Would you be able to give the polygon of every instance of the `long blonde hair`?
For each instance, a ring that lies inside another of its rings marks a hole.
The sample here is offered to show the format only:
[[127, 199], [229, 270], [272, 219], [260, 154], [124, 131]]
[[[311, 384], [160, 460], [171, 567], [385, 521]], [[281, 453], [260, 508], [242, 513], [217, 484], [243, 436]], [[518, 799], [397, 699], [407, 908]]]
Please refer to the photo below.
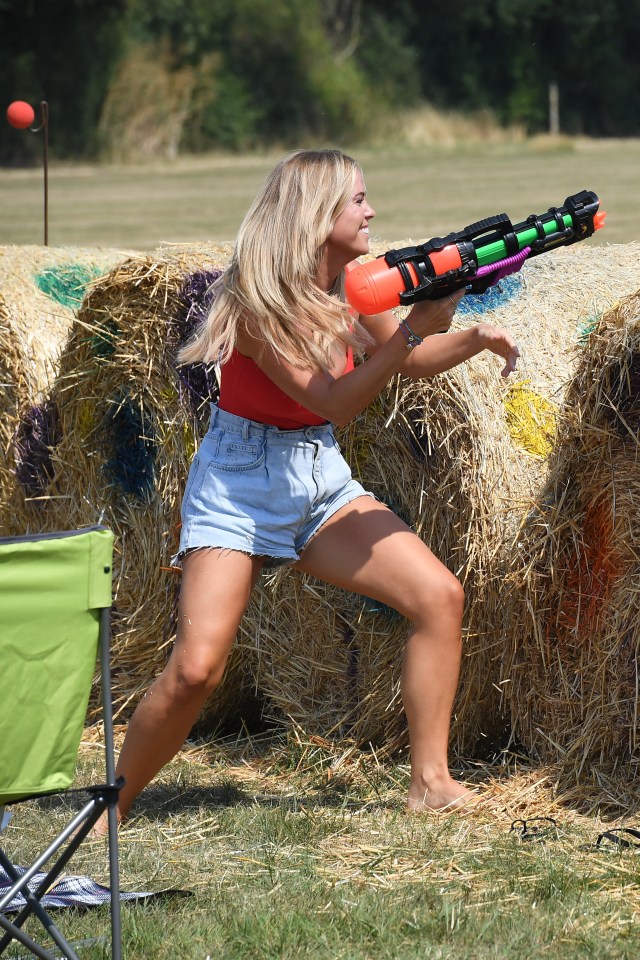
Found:
[[331, 351], [337, 340], [360, 352], [368, 337], [350, 315], [343, 294], [344, 278], [342, 274], [328, 293], [319, 288], [316, 279], [324, 245], [330, 235], [336, 219], [351, 200], [359, 167], [351, 157], [335, 149], [299, 150], [285, 156], [270, 173], [247, 213], [239, 231], [230, 265], [215, 284], [213, 305], [207, 319], [190, 343], [186, 344], [178, 356], [181, 363], [225, 363], [235, 346], [239, 326], [249, 323], [249, 330], [294, 366], [315, 369], [329, 369], [336, 360]]

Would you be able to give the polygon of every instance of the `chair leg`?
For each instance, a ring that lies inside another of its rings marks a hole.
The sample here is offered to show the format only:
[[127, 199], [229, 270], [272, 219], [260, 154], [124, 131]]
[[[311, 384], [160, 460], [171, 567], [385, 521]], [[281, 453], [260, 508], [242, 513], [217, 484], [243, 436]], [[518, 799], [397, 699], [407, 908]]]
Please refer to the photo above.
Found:
[[[36, 956], [43, 960], [56, 960], [56, 958], [28, 936], [23, 930], [16, 926], [4, 916], [0, 913], [0, 927], [8, 931], [0, 944], [0, 955], [7, 948], [1, 944], [9, 945], [14, 940], [26, 947]], [[72, 957], [77, 957], [74, 953]]]
[[[103, 714], [107, 784], [114, 787], [119, 791], [124, 784], [123, 777], [116, 781], [115, 770], [113, 715], [110, 661], [111, 626], [111, 608], [103, 608], [100, 614], [100, 652]], [[108, 804], [108, 816], [109, 864], [111, 899], [111, 960], [122, 960], [121, 931], [121, 921], [118, 846], [118, 826], [116, 810], [118, 795], [114, 799], [111, 795]]]
[[[41, 882], [34, 893], [28, 888], [28, 876], [34, 873], [33, 865], [23, 877], [17, 873], [11, 862], [0, 848], [0, 862], [16, 886], [15, 892], [21, 892], [27, 902], [18, 915], [13, 923], [0, 915], [0, 923], [7, 932], [0, 942], [0, 956], [14, 937], [34, 952], [33, 946], [34, 942], [20, 929], [31, 914], [35, 914], [54, 942], [68, 960], [79, 960], [78, 956], [71, 945], [64, 937], [50, 916], [40, 902], [40, 898], [49, 890], [91, 828], [104, 811], [106, 804], [103, 798], [97, 797], [91, 800], [66, 828], [61, 835], [37, 861], [37, 869], [59, 849], [61, 838], [71, 837], [70, 842]], [[118, 921], [118, 938], [114, 960], [121, 960], [120, 945], [120, 920], [119, 913], [120, 901], [119, 889], [117, 893]], [[52, 955], [39, 945], [35, 944], [40, 952], [35, 954], [49, 960], [55, 960]], [[115, 942], [113, 938], [113, 908], [112, 911], [112, 949]], [[115, 817], [115, 803], [111, 803], [111, 807]]]
[[[21, 927], [31, 913], [35, 914], [43, 925], [56, 945], [69, 960], [79, 960], [76, 953], [59, 930], [52, 919], [45, 911], [37, 897], [27, 888], [23, 893], [28, 905], [20, 912], [16, 923], [9, 921], [7, 917], [0, 913], [0, 925], [6, 932], [0, 943], [0, 956], [14, 939], [21, 943], [42, 960], [55, 960], [54, 956], [26, 934]], [[15, 883], [19, 883], [21, 878], [10, 861], [0, 849], [0, 862], [8, 875]]]
[[118, 824], [115, 804], [110, 804], [108, 808], [109, 840], [109, 866], [111, 901], [111, 960], [122, 960], [121, 919], [121, 909], [119, 879], [118, 840]]

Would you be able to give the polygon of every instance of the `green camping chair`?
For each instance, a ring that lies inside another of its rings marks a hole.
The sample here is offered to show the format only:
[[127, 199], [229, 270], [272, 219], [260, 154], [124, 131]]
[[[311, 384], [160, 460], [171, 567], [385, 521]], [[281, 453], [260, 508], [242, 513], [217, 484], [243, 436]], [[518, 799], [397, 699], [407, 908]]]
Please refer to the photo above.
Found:
[[[111, 930], [111, 958], [121, 959], [120, 904], [116, 807], [121, 780], [116, 783], [109, 657], [113, 538], [112, 531], [100, 526], [76, 531], [0, 539], [0, 831], [3, 805], [67, 791], [73, 779], [99, 647], [101, 672], [106, 766], [106, 783], [81, 789], [87, 802], [25, 872], [15, 866], [0, 845], [0, 863], [13, 886], [0, 897], [0, 955], [14, 939], [45, 960], [52, 960], [54, 955], [24, 932], [24, 921], [35, 914], [55, 943], [57, 955], [77, 960], [77, 955], [40, 902], [105, 809], [108, 810]], [[4, 909], [19, 893], [27, 900], [24, 908], [10, 919]], [[32, 892], [27, 884], [44, 869], [46, 875]]]

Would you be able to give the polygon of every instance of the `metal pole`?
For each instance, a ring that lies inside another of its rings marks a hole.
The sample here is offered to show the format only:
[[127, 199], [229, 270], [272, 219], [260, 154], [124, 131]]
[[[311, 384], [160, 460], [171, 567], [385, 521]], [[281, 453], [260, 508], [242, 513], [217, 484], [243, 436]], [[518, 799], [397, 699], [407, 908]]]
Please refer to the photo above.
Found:
[[[110, 659], [111, 629], [111, 606], [100, 610], [100, 652], [105, 752], [107, 784], [110, 788], [116, 785], [114, 748], [113, 713]], [[114, 804], [109, 804], [107, 813], [108, 821], [109, 867], [111, 902], [111, 960], [122, 960], [122, 947], [118, 845], [118, 826], [116, 808]]]
[[42, 101], [40, 105], [42, 118], [42, 125], [44, 141], [43, 165], [44, 171], [44, 245], [48, 246], [48, 102]]
[[30, 128], [31, 132], [36, 133], [43, 131], [43, 162], [44, 184], [44, 246], [48, 245], [48, 122], [49, 118], [48, 111], [48, 103], [42, 100], [40, 104], [41, 120], [40, 125]]

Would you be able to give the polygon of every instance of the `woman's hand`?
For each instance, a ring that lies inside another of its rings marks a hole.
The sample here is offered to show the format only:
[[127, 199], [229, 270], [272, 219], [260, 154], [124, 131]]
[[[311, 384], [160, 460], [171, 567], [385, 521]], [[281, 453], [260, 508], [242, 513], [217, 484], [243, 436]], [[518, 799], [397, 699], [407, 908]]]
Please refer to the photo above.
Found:
[[417, 302], [412, 308], [406, 319], [407, 323], [414, 332], [423, 339], [433, 334], [447, 332], [450, 328], [457, 305], [464, 295], [465, 290], [460, 290], [436, 300], [426, 300]]
[[504, 329], [486, 324], [480, 324], [478, 328], [478, 334], [483, 349], [487, 349], [506, 360], [506, 364], [504, 368], [501, 372], [501, 376], [505, 378], [516, 369], [516, 362], [520, 355], [519, 351], [511, 335]]

